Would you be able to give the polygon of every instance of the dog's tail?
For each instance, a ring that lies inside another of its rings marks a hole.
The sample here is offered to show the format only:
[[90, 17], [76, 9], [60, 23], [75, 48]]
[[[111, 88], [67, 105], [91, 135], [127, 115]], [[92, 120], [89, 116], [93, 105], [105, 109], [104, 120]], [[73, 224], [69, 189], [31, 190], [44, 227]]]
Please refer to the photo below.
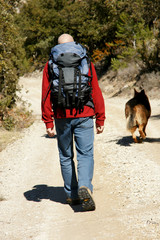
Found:
[[126, 120], [127, 120], [127, 129], [129, 130], [135, 126], [136, 126], [135, 112], [131, 112], [128, 116]]

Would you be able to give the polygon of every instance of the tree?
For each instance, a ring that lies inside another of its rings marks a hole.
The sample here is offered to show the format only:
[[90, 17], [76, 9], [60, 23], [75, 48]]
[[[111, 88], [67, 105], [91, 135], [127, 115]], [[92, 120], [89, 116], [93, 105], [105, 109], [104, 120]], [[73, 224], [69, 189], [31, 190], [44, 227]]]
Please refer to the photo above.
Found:
[[[118, 60], [114, 59], [112, 61], [112, 65], [116, 68], [122, 66], [120, 65], [126, 66], [127, 62], [134, 60], [134, 61], [141, 60], [146, 68], [151, 69], [157, 68], [159, 60], [159, 34], [160, 32], [153, 19], [152, 10], [148, 9], [148, 13], [145, 12], [146, 5], [147, 1], [139, 0], [134, 1], [130, 0], [124, 1], [119, 0], [118, 3], [121, 9], [119, 16], [119, 20], [117, 23], [116, 38], [124, 42], [124, 46], [120, 48], [120, 50], [117, 55]], [[152, 25], [149, 25], [148, 20], [147, 20], [150, 14], [152, 20]]]
[[145, 22], [149, 27], [153, 26], [155, 20], [156, 22], [160, 17], [160, 5], [159, 0], [153, 0], [155, 1], [147, 0], [143, 0], [144, 9], [143, 7], [142, 11], [143, 17], [145, 21]]
[[[80, 42], [88, 48], [89, 55], [97, 59], [100, 59], [97, 53], [103, 55], [108, 65], [110, 64], [112, 58], [118, 57], [128, 60], [134, 56], [142, 57], [139, 50], [138, 50], [143, 41], [147, 34], [151, 34], [153, 25], [155, 29], [154, 21], [158, 21], [159, 1], [141, 0], [85, 0], [87, 1], [79, 0], [28, 0], [21, 8], [17, 18], [17, 22], [25, 39], [24, 47], [26, 51], [28, 60], [41, 68], [41, 63], [45, 62], [49, 59], [50, 49], [57, 44], [57, 39], [59, 35], [65, 32], [71, 34], [76, 41]], [[149, 31], [147, 30], [149, 26]]]
[[38, 58], [40, 58], [39, 62], [40, 62], [42, 58], [48, 58], [50, 47], [54, 44], [56, 35], [57, 35], [56, 30], [57, 22], [59, 18], [57, 10], [61, 7], [59, 6], [63, 7], [64, 1], [59, 1], [58, 5], [58, 1], [50, 0], [42, 1], [44, 0], [28, 0], [27, 2], [23, 4], [22, 9], [21, 7], [20, 12], [17, 16], [17, 24], [20, 26], [22, 35], [26, 38], [25, 39], [24, 47], [26, 51], [27, 57], [32, 63]]
[[18, 21], [21, 28], [23, 34], [26, 38], [25, 43], [25, 47], [27, 54], [28, 58], [33, 59], [37, 59], [48, 58], [50, 49], [53, 45], [57, 44], [57, 39], [59, 35], [65, 32], [69, 33], [73, 36], [75, 40], [81, 42], [89, 47], [89, 53], [92, 54], [94, 49], [105, 46], [106, 41], [110, 41], [114, 35], [114, 29], [115, 24], [112, 20], [113, 10], [111, 12], [112, 6], [106, 2], [108, 1], [102, 0], [73, 1], [69, 0], [54, 1], [49, 0], [45, 1], [41, 0], [29, 0], [23, 6], [18, 17]]
[[4, 115], [7, 113], [8, 108], [12, 108], [15, 103], [16, 99], [16, 95], [17, 87], [18, 77], [22, 69], [23, 69], [22, 64], [22, 59], [24, 58], [25, 54], [23, 49], [22, 48], [22, 40], [19, 36], [18, 31], [19, 31], [14, 22], [15, 6], [18, 6], [17, 5], [19, 1], [14, 1], [14, 5], [9, 3], [11, 2], [9, 1], [0, 0], [0, 13], [1, 11], [0, 18], [0, 73], [0, 120], [3, 120]]

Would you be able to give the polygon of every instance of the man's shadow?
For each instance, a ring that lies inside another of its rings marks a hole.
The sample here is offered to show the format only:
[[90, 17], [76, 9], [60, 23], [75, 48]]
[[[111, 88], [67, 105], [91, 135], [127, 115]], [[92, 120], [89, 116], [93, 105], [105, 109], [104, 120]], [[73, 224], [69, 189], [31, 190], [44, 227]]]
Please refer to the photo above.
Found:
[[[24, 192], [24, 197], [29, 201], [40, 202], [44, 199], [46, 199], [59, 203], [63, 204], [67, 204], [66, 202], [66, 198], [65, 194], [64, 189], [63, 187], [53, 187], [42, 184], [43, 185], [35, 185], [31, 190]], [[81, 205], [75, 205], [70, 207], [75, 211], [73, 212], [81, 212], [82, 210]]]
[[56, 139], [57, 138], [57, 134], [56, 133], [53, 137], [49, 137], [48, 134], [45, 134], [40, 137], [43, 137], [51, 139]]

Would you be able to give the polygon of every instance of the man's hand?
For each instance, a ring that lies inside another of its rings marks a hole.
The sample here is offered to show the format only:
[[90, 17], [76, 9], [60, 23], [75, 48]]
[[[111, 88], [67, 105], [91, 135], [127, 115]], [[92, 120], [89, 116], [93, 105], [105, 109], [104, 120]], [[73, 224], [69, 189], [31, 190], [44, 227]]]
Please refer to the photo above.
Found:
[[104, 128], [104, 126], [102, 126], [96, 125], [96, 130], [97, 134], [99, 134], [103, 132]]
[[55, 136], [55, 132], [53, 128], [50, 128], [46, 129], [46, 131], [49, 137], [51, 137]]

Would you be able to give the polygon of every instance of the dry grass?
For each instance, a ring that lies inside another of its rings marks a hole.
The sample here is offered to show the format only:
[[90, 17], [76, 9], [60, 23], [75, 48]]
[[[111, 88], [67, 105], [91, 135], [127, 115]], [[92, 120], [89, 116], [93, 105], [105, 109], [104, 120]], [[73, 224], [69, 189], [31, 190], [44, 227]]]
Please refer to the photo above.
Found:
[[5, 115], [3, 121], [4, 122], [0, 121], [0, 151], [1, 151], [9, 144], [15, 141], [22, 136], [22, 133], [23, 129], [27, 128], [34, 122], [34, 118], [31, 111], [27, 111], [26, 108], [22, 107], [15, 107], [7, 112], [6, 117]]
[[0, 151], [1, 151], [9, 144], [15, 141], [19, 138], [21, 137], [22, 133], [23, 132], [12, 130], [14, 131], [8, 131], [3, 128], [0, 128]]

